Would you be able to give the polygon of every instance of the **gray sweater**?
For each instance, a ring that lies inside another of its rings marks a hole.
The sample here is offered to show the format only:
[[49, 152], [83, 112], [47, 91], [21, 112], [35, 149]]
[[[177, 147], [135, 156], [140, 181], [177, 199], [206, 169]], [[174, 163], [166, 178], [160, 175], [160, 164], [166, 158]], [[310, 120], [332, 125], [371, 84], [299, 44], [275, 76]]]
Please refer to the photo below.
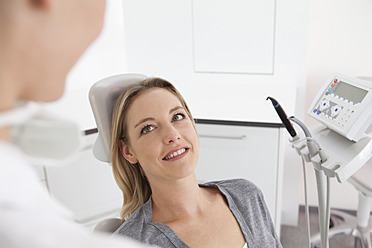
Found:
[[[246, 241], [249, 248], [254, 247], [262, 248], [265, 247], [282, 247], [274, 229], [271, 218], [265, 203], [263, 195], [260, 189], [252, 183], [244, 179], [233, 179], [229, 180], [219, 181], [200, 184], [200, 187], [216, 187], [226, 197], [229, 207], [239, 224]], [[144, 243], [164, 247], [172, 247], [183, 248], [189, 246], [183, 242], [171, 228], [161, 223], [152, 223], [152, 203], [151, 198], [148, 201], [134, 212], [117, 230], [113, 235], [123, 235]]]

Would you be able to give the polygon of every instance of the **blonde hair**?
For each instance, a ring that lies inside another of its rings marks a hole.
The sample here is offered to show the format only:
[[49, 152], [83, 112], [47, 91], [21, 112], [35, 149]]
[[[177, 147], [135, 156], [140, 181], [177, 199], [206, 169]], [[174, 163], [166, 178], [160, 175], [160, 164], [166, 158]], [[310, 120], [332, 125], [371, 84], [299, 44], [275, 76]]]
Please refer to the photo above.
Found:
[[111, 158], [114, 177], [123, 194], [123, 204], [121, 214], [122, 223], [138, 208], [146, 202], [151, 197], [151, 187], [141, 166], [138, 162], [136, 166], [129, 163], [123, 156], [120, 151], [119, 144], [121, 141], [130, 147], [130, 141], [127, 132], [127, 123], [126, 115], [130, 106], [139, 95], [152, 88], [162, 88], [167, 90], [176, 96], [180, 101], [187, 114], [195, 127], [195, 123], [190, 111], [183, 97], [171, 83], [161, 78], [150, 78], [143, 81], [127, 86], [117, 100], [113, 111], [111, 131]]

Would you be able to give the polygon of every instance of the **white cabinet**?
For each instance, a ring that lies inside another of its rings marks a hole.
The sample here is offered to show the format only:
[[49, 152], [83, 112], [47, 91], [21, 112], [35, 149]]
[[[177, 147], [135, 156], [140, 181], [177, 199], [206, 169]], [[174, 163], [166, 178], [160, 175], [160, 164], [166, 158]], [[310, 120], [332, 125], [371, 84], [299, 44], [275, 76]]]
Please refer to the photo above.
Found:
[[214, 0], [200, 0], [192, 2], [192, 8], [194, 56], [194, 68], [196, 72], [243, 73], [254, 73], [273, 74], [275, 37], [275, 0], [267, 0], [263, 1], [259, 0], [248, 1], [244, 0], [232, 0], [228, 1]]
[[[196, 171], [198, 180], [202, 182], [206, 181], [236, 178], [244, 178], [249, 180], [258, 186], [263, 192], [267, 206], [270, 212], [273, 222], [278, 233], [280, 230], [281, 196], [282, 160], [281, 147], [282, 137], [282, 128], [278, 125], [272, 125], [243, 122], [238, 125], [236, 122], [226, 122], [222, 125], [218, 124], [203, 124], [199, 123], [196, 125], [199, 134], [200, 150], [199, 160]], [[203, 123], [208, 123], [208, 121], [203, 121]]]

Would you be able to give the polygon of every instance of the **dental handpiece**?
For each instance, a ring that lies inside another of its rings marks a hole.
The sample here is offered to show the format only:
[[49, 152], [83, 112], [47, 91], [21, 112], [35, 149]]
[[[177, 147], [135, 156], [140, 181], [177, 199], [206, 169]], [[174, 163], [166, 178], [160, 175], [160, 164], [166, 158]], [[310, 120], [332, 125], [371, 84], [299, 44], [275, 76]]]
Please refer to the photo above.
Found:
[[290, 121], [289, 121], [285, 112], [280, 105], [275, 99], [271, 97], [267, 97], [266, 101], [267, 100], [271, 100], [272, 103], [274, 107], [282, 122], [291, 136], [294, 137], [297, 135], [295, 130], [292, 125]]

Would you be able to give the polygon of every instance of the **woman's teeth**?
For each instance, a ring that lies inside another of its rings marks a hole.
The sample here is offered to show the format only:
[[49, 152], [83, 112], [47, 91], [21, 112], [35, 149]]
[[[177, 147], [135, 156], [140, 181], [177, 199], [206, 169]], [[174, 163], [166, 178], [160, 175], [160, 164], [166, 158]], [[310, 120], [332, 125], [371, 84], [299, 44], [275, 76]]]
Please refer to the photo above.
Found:
[[165, 157], [164, 160], [167, 160], [177, 156], [184, 153], [186, 150], [187, 149], [183, 148]]

